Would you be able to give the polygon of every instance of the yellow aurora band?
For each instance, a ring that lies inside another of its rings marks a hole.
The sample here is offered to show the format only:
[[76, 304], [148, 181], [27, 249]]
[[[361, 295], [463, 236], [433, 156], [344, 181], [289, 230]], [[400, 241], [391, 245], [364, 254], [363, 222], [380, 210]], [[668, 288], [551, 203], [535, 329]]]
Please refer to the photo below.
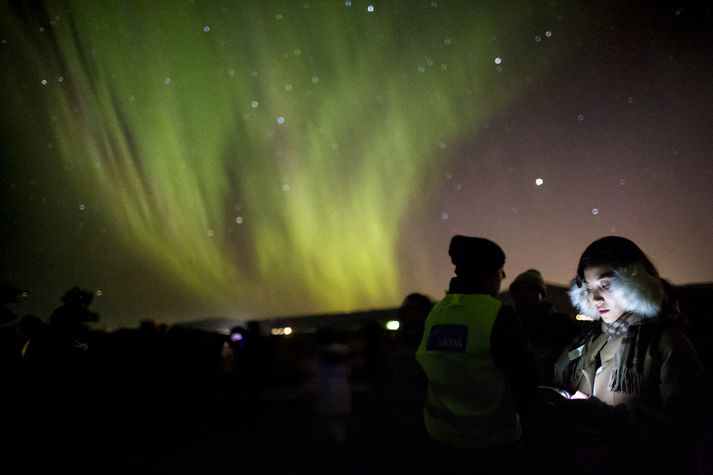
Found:
[[102, 200], [122, 241], [192, 295], [219, 304], [226, 312], [251, 311], [265, 315], [356, 310], [396, 305], [409, 289], [402, 288], [398, 252], [405, 220], [422, 209], [461, 145], [477, 136], [484, 121], [509, 105], [538, 75], [535, 34], [545, 35], [546, 24], [539, 25], [528, 2], [336, 1], [87, 1], [44, 2], [30, 12], [2, 7], [7, 37], [24, 49], [33, 80], [47, 79], [41, 102], [49, 121], [66, 172], [93, 187], [92, 194]]

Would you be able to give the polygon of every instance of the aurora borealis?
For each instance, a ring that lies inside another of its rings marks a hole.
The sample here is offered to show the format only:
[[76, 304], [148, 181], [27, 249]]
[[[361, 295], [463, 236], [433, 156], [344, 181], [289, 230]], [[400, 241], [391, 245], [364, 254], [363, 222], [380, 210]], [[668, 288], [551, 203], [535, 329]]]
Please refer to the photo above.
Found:
[[[371, 309], [398, 305], [407, 292], [420, 291], [439, 298], [451, 271], [446, 252], [448, 239], [456, 232], [491, 237], [505, 247], [510, 277], [529, 267], [540, 267], [548, 281], [565, 283], [584, 245], [603, 234], [622, 233], [638, 241], [676, 282], [713, 280], [713, 257], [702, 255], [711, 239], [711, 138], [699, 129], [712, 112], [689, 107], [712, 95], [702, 73], [712, 68], [696, 56], [708, 47], [698, 42], [705, 34], [690, 10], [662, 9], [650, 12], [649, 26], [632, 27], [626, 13], [640, 17], [641, 11], [617, 11], [559, 3], [410, 1], [379, 2], [309, 1], [68, 1], [12, 2], [2, 5], [2, 141], [4, 176], [3, 278], [30, 289], [39, 315], [47, 312], [69, 286], [102, 290], [96, 309], [108, 324], [132, 324], [143, 318], [171, 321], [216, 315], [244, 318]], [[629, 53], [659, 66], [631, 63]], [[621, 52], [610, 48], [624, 37]]]

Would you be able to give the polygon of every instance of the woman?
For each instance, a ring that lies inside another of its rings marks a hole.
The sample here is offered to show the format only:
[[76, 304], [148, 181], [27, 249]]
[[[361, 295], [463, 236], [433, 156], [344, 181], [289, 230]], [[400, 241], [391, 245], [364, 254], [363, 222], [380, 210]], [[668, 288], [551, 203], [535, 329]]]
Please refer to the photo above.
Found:
[[550, 402], [558, 408], [566, 431], [561, 440], [570, 445], [568, 471], [591, 473], [699, 473], [701, 468], [695, 448], [700, 442], [707, 415], [707, 389], [703, 369], [690, 342], [676, 327], [674, 307], [656, 268], [640, 248], [629, 239], [609, 235], [590, 244], [582, 255], [569, 294], [573, 304], [583, 314], [601, 320], [601, 325], [594, 325], [568, 347], [555, 365], [555, 379], [560, 386], [573, 394], [570, 399], [550, 398]]

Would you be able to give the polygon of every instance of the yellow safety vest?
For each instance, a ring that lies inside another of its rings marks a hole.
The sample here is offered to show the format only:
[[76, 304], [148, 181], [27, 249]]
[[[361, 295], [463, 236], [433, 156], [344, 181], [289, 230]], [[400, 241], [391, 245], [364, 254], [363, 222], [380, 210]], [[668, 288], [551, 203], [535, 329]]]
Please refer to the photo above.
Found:
[[424, 420], [426, 429], [431, 438], [444, 444], [465, 449], [486, 449], [510, 446], [521, 438], [521, 430], [518, 415], [514, 405], [509, 382], [505, 373], [494, 365], [490, 343], [491, 332], [502, 302], [486, 294], [449, 294], [435, 305], [426, 320], [423, 339], [416, 353], [416, 358], [426, 374], [428, 381], [427, 399], [424, 410]]

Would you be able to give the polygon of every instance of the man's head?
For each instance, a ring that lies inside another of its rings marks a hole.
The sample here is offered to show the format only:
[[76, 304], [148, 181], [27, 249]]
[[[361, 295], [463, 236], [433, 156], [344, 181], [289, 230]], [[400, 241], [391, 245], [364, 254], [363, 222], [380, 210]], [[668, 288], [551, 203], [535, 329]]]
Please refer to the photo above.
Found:
[[2, 300], [2, 304], [18, 304], [21, 298], [26, 296], [27, 291], [18, 288], [13, 285], [6, 283], [2, 283], [0, 286], [0, 297]]
[[529, 269], [516, 277], [510, 285], [509, 290], [516, 310], [521, 311], [527, 311], [535, 308], [546, 298], [546, 287], [541, 273], [535, 269]]
[[503, 268], [505, 261], [505, 255], [502, 249], [494, 242], [484, 238], [457, 235], [452, 238], [449, 248], [449, 254], [455, 267], [455, 274], [460, 279], [477, 283], [488, 293], [492, 295], [497, 295], [504, 275]]

